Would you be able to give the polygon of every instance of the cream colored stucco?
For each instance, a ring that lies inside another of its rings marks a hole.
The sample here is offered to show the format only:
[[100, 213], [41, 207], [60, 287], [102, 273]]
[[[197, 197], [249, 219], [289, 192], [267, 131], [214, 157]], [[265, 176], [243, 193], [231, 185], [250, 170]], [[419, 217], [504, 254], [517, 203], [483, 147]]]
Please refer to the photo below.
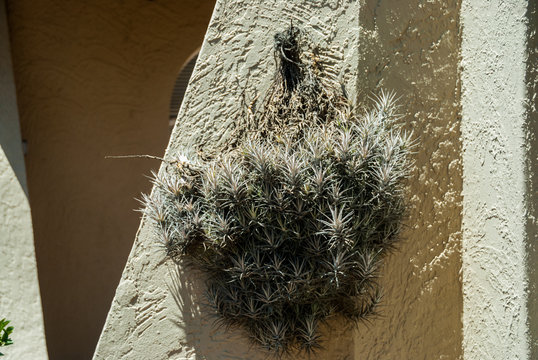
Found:
[[[243, 92], [248, 103], [267, 88], [274, 74], [273, 35], [287, 27], [291, 20], [310, 34], [313, 41], [326, 50], [323, 60], [327, 63], [327, 71], [335, 79], [340, 78], [350, 90], [354, 89], [358, 28], [358, 3], [335, 1], [291, 2], [259, 0], [249, 1], [234, 0], [230, 1], [218, 1], [209, 27], [167, 151], [167, 156], [191, 146], [203, 152], [217, 152], [228, 140], [235, 121], [240, 121], [245, 106], [242, 102]], [[250, 345], [240, 332], [215, 328], [203, 303], [204, 282], [202, 275], [191, 267], [182, 265], [177, 269], [156, 246], [151, 225], [143, 220], [134, 246], [125, 269], [95, 354], [95, 359], [137, 359], [150, 357], [154, 359], [265, 359], [267, 354]], [[323, 359], [348, 359], [353, 357], [353, 332], [339, 324], [333, 324], [334, 328], [327, 333], [326, 349], [318, 356]]]
[[462, 25], [462, 101], [463, 179], [463, 328], [464, 338], [463, 347], [465, 360], [494, 359], [529, 359], [529, 348], [527, 332], [527, 321], [525, 211], [525, 136], [524, 132], [526, 88], [525, 83], [526, 63], [526, 0], [499, 0], [487, 2], [476, 0], [463, 0], [461, 13]]
[[460, 38], [459, 33], [459, 1], [436, 1], [362, 0], [360, 16], [360, 37], [357, 87], [363, 91], [363, 99], [371, 92], [382, 88], [395, 90], [401, 98], [402, 121], [406, 128], [414, 132], [417, 143], [414, 156], [416, 163], [409, 181], [410, 210], [400, 249], [387, 259], [381, 282], [386, 290], [381, 317], [368, 326], [359, 327], [355, 345], [356, 359], [461, 359], [462, 326], [461, 321], [462, 302], [460, 273], [461, 267], [461, 147], [459, 121], [459, 91], [458, 74]]
[[31, 215], [27, 195], [26, 178], [17, 104], [4, 2], [0, 0], [0, 319], [5, 318], [11, 321], [9, 325], [15, 327], [12, 335], [13, 345], [0, 348], [0, 352], [4, 353], [6, 360], [29, 359], [41, 360], [47, 358], [43, 320], [35, 257]]
[[135, 211], [140, 205], [135, 199], [150, 186], [145, 175], [158, 166], [158, 161], [143, 159], [105, 159], [106, 155], [148, 154], [162, 156], [169, 137], [169, 104], [175, 79], [183, 63], [201, 44], [215, 0], [138, 0], [118, 1], [8, 0], [8, 18], [23, 137], [28, 143], [26, 159], [29, 195], [34, 227], [37, 258], [49, 355], [54, 359], [86, 359], [92, 356], [137, 229], [141, 215]]

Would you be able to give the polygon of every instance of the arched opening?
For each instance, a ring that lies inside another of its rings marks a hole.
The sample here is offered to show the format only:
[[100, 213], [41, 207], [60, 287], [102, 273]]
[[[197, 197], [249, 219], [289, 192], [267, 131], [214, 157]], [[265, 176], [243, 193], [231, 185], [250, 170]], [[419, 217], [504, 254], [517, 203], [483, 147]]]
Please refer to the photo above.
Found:
[[198, 57], [199, 49], [191, 55], [189, 59], [185, 62], [180, 71], [176, 79], [172, 93], [170, 103], [169, 122], [170, 130], [172, 130], [174, 125], [185, 94], [186, 89], [188, 85]]

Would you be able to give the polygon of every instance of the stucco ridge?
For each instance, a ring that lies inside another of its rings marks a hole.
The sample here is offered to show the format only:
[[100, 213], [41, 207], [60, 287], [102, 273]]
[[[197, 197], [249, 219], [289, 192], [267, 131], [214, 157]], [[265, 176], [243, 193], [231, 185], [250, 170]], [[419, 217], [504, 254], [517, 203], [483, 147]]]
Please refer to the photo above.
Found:
[[525, 203], [525, 143], [524, 126], [526, 93], [525, 84], [525, 66], [526, 2], [499, 0], [487, 3], [470, 0], [463, 0], [461, 13], [463, 26], [462, 45], [462, 129], [463, 151], [463, 269], [463, 323], [464, 339], [463, 346], [465, 359], [529, 359], [529, 349], [527, 323], [527, 282], [525, 260], [526, 256]]

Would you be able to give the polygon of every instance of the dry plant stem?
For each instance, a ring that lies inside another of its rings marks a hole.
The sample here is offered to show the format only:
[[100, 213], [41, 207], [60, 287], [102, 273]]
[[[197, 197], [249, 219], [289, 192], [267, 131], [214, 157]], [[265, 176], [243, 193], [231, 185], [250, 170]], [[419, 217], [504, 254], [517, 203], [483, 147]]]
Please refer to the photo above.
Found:
[[143, 158], [159, 160], [164, 162], [166, 160], [160, 157], [144, 154], [138, 154], [136, 155], [118, 155], [112, 156], [114, 155], [109, 156], [105, 156], [105, 159], [115, 159], [134, 158]]
[[300, 51], [304, 44], [303, 34], [294, 26], [275, 36], [275, 53], [279, 66], [276, 78], [264, 101], [263, 112], [238, 124], [237, 141], [222, 157], [207, 160], [182, 155], [154, 178], [155, 192], [144, 198], [146, 215], [154, 222], [156, 234], [168, 256], [174, 259], [185, 257], [209, 274], [207, 298], [218, 317], [217, 322], [225, 326], [242, 328], [254, 343], [262, 346], [278, 357], [294, 351], [313, 352], [321, 346], [320, 326], [330, 317], [339, 316], [354, 324], [374, 315], [382, 293], [377, 281], [381, 260], [396, 243], [405, 211], [404, 184], [410, 164], [407, 158], [411, 138], [395, 125], [398, 118], [393, 95], [381, 93], [371, 111], [358, 115], [343, 94], [320, 79], [319, 66], [305, 60]]

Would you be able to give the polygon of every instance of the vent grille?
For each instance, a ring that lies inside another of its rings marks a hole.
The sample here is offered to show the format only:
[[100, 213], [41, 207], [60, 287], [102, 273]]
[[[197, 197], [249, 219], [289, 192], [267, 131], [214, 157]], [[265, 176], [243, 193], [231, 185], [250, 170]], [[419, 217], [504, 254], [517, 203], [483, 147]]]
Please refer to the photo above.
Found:
[[187, 87], [195, 65], [197, 60], [198, 54], [196, 54], [184, 66], [180, 72], [176, 80], [172, 94], [170, 104], [170, 111], [169, 116], [170, 126], [173, 126], [175, 122]]

